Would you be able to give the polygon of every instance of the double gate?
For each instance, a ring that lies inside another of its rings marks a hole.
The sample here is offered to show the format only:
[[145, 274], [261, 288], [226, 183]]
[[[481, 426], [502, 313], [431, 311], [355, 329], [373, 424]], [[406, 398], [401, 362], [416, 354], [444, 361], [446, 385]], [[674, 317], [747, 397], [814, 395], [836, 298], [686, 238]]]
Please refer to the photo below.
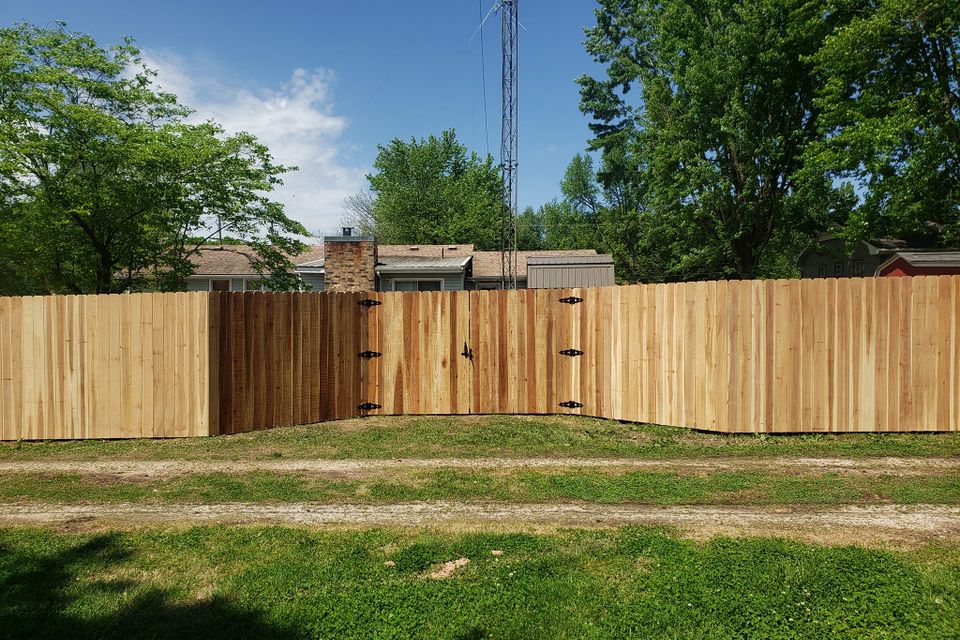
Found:
[[590, 411], [590, 400], [582, 397], [582, 382], [589, 378], [593, 358], [583, 358], [585, 342], [595, 342], [603, 327], [582, 323], [578, 306], [583, 294], [576, 290], [528, 290], [520, 291], [472, 291], [369, 294], [358, 302], [358, 313], [365, 316], [361, 324], [366, 328], [364, 348], [360, 351], [363, 398], [357, 407], [362, 414], [484, 414], [495, 413], [536, 414]]

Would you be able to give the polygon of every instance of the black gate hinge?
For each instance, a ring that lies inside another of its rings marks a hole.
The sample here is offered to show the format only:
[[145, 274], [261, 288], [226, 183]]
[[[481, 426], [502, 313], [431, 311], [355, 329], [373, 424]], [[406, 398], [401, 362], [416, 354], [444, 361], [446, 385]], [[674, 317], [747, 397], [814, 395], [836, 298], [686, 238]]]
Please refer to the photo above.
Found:
[[574, 296], [568, 296], [570, 297], [565, 297], [558, 300], [562, 303], [571, 304], [576, 304], [582, 302], [583, 300], [582, 298]]
[[574, 357], [583, 355], [584, 353], [583, 351], [573, 348], [561, 350], [558, 352], [562, 355]]
[[365, 402], [358, 405], [358, 409], [365, 411], [373, 410], [383, 408], [378, 404], [369, 402]]
[[358, 300], [358, 304], [364, 306], [368, 308], [375, 306], [381, 305], [382, 303], [381, 301], [373, 299], [363, 299], [359, 301]]
[[383, 354], [375, 351], [367, 351], [359, 352], [358, 356], [364, 358], [372, 358], [379, 357]]
[[583, 407], [583, 404], [576, 401], [570, 400], [571, 401], [566, 401], [559, 403], [559, 406], [566, 408], [572, 409], [579, 408]]

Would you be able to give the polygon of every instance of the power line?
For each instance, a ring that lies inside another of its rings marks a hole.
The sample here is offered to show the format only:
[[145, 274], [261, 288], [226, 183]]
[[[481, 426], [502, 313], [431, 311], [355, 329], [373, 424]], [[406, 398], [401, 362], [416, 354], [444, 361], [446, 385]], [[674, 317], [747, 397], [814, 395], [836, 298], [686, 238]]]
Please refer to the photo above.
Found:
[[[483, 32], [482, 30], [483, 22], [482, 18], [479, 31], [480, 41], [481, 61], [482, 83], [483, 109], [485, 140], [486, 155], [490, 156], [488, 116], [485, 67], [485, 54]], [[479, 14], [483, 19], [483, 0], [478, 0], [478, 6]]]

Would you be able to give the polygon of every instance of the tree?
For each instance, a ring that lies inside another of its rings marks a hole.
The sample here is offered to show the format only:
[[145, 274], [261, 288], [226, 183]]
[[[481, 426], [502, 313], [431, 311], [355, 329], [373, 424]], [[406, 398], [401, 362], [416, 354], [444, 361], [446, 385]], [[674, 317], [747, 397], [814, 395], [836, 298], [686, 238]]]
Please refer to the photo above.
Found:
[[592, 156], [577, 153], [568, 165], [560, 186], [564, 199], [548, 203], [540, 209], [544, 221], [546, 246], [556, 249], [573, 249], [590, 248], [613, 255], [618, 280], [622, 282], [657, 281], [684, 279], [683, 274], [675, 272], [683, 257], [673, 228], [645, 209], [638, 198], [640, 179], [616, 163], [617, 155], [606, 155], [599, 171], [595, 171]]
[[541, 212], [536, 210], [532, 207], [527, 207], [517, 217], [516, 223], [517, 233], [517, 249], [522, 251], [545, 249], [544, 238], [544, 224]]
[[291, 234], [306, 235], [306, 229], [286, 216], [281, 205], [266, 197], [290, 168], [274, 164], [268, 150], [250, 134], [227, 135], [215, 122], [193, 124], [185, 121], [191, 111], [154, 86], [155, 73], [143, 66], [132, 40], [103, 49], [89, 36], [67, 32], [62, 24], [52, 30], [25, 24], [0, 30], [0, 194], [6, 203], [0, 230], [0, 265], [13, 272], [23, 292], [103, 293], [142, 287], [179, 289], [193, 268], [189, 257], [199, 250], [192, 237], [209, 238], [226, 231], [252, 245], [258, 253], [253, 266], [269, 276], [270, 284], [281, 288], [295, 283], [287, 256], [303, 249]]
[[850, 240], [881, 236], [899, 236], [936, 244], [960, 244], [960, 3], [946, 0], [871, 0], [858, 3], [857, 17], [828, 37], [813, 59], [828, 79], [815, 102], [823, 113], [818, 124], [826, 139], [809, 150], [810, 164], [815, 171], [825, 171], [836, 178], [852, 180], [862, 197], [843, 229]]
[[844, 197], [825, 176], [801, 173], [806, 146], [819, 138], [819, 109], [814, 101], [819, 82], [811, 56], [818, 51], [826, 36], [845, 19], [846, 11], [828, 10], [806, 0], [706, 0], [694, 4], [680, 0], [600, 0], [596, 26], [587, 29], [586, 50], [608, 70], [605, 78], [580, 77], [581, 109], [593, 118], [591, 148], [602, 152], [601, 182], [616, 185], [623, 198], [623, 213], [632, 207], [642, 218], [629, 220], [635, 226], [657, 228], [681, 251], [668, 268], [675, 273], [712, 272], [746, 278], [761, 276], [786, 229], [811, 235], [843, 210]]
[[343, 203], [344, 215], [342, 219], [344, 226], [355, 227], [364, 235], [375, 235], [377, 231], [377, 219], [374, 209], [375, 197], [368, 191], [364, 190], [346, 197]]
[[497, 249], [500, 244], [501, 181], [498, 168], [491, 157], [481, 158], [477, 153], [470, 153], [457, 141], [454, 130], [446, 130], [438, 137], [432, 135], [424, 139], [405, 141], [396, 138], [384, 146], [379, 146], [374, 165], [375, 172], [367, 176], [374, 198], [370, 218], [377, 237], [385, 243], [437, 244], [472, 243], [479, 249]]

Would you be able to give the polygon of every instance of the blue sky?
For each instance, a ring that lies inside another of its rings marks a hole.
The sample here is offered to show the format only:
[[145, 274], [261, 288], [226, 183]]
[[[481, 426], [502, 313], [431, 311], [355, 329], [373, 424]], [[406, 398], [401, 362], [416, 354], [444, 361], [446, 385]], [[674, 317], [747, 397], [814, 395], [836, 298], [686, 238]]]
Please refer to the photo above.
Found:
[[[470, 39], [493, 0], [354, 1], [291, 3], [242, 0], [219, 2], [169, 0], [161, 3], [32, 0], [5, 0], [0, 6], [0, 24], [26, 21], [52, 26], [56, 20], [66, 20], [70, 29], [92, 34], [102, 43], [118, 42], [123, 35], [134, 36], [148, 63], [160, 71], [160, 82], [198, 110], [197, 118], [214, 118], [230, 129], [248, 129], [266, 142], [280, 161], [302, 167], [278, 195], [290, 213], [314, 231], [335, 229], [341, 219], [343, 197], [363, 187], [378, 145], [394, 137], [422, 136], [452, 127], [468, 148], [486, 153], [480, 36]], [[520, 52], [520, 206], [536, 206], [558, 195], [558, 183], [572, 155], [583, 150], [589, 137], [588, 119], [579, 112], [576, 76], [603, 71], [583, 52], [583, 27], [592, 23], [594, 3], [587, 0], [526, 0], [520, 4], [521, 35]], [[500, 122], [500, 36], [498, 16], [492, 16], [484, 28], [489, 150], [498, 157]]]

